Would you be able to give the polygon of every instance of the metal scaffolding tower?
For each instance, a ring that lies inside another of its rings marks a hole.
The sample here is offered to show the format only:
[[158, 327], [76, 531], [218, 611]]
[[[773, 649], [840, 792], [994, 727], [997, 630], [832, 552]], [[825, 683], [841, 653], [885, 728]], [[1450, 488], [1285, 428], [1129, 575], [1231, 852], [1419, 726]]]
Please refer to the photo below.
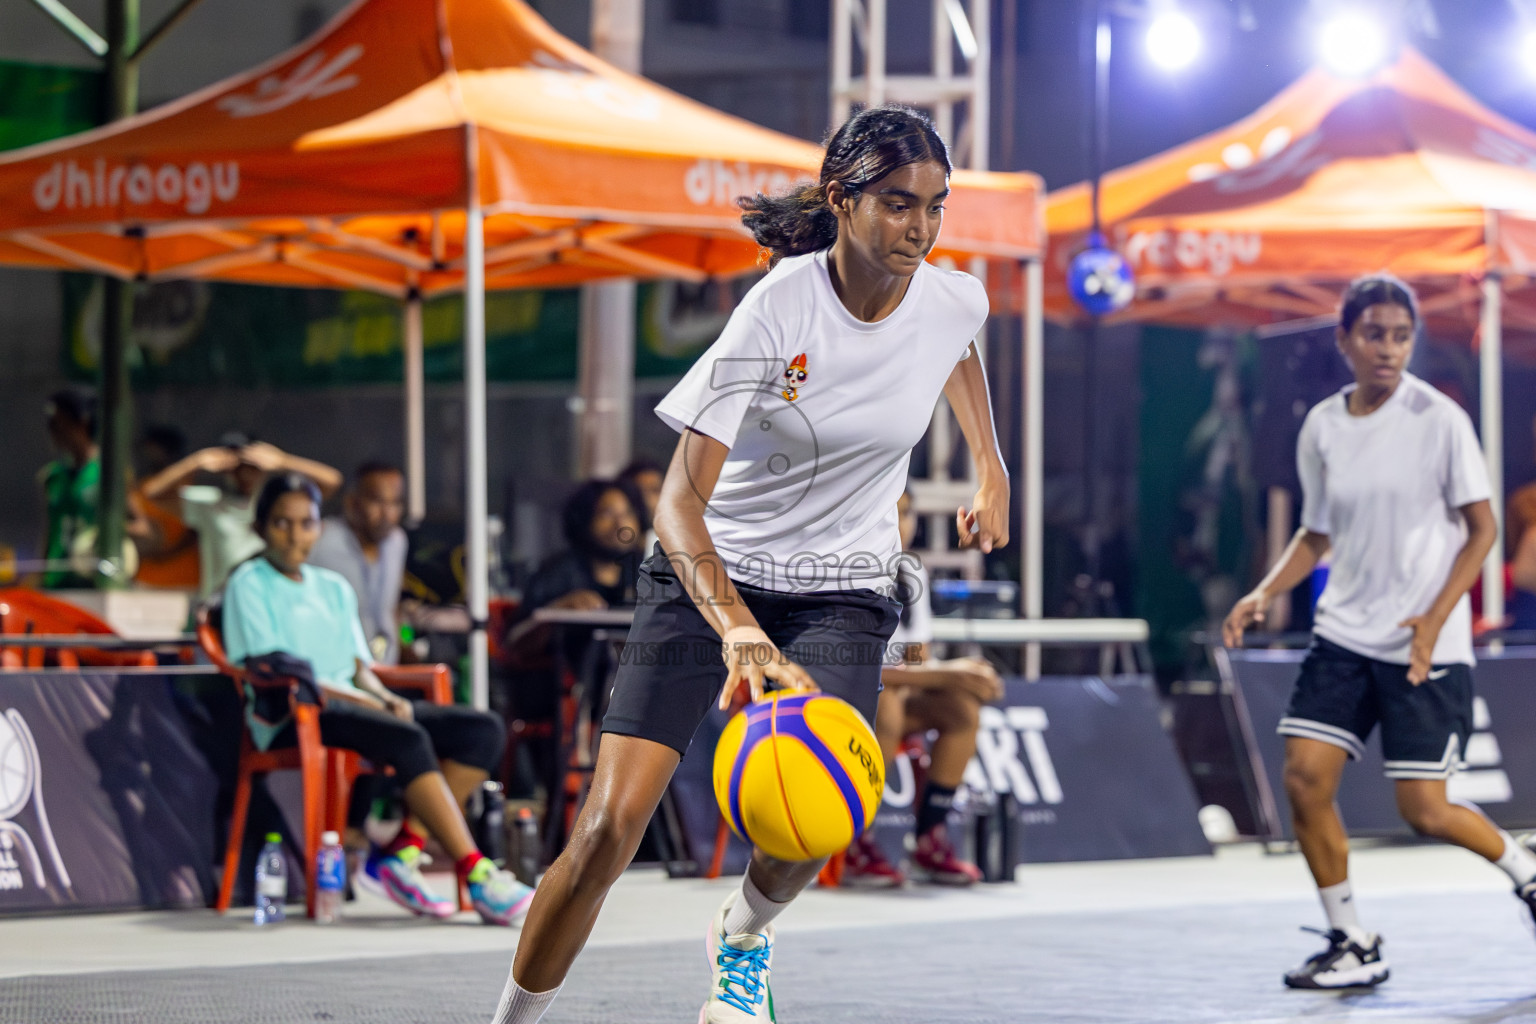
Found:
[[[978, 170], [988, 170], [990, 151], [991, 0], [929, 0], [931, 57], [927, 74], [890, 75], [887, 70], [888, 0], [832, 0], [831, 124], [842, 124], [856, 104], [902, 103], [928, 110], [942, 136], [951, 143], [955, 165]], [[1019, 505], [1020, 535], [1011, 540], [1020, 562], [1021, 613], [1030, 619], [1043, 616], [1043, 367], [1042, 268], [1039, 258], [1023, 264], [1026, 300], [1022, 314], [1018, 371], [1022, 379], [1019, 394], [1022, 408], [1018, 458], [1013, 459], [1014, 499]], [[928, 566], [957, 569], [970, 579], [982, 577], [984, 557], [977, 551], [948, 550], [949, 525], [957, 505], [970, 503], [976, 480], [952, 478], [950, 470], [961, 436], [947, 403], [940, 403], [929, 431], [929, 475], [912, 481], [915, 509], [929, 517], [929, 547], [921, 553]], [[1040, 672], [1039, 644], [1026, 648], [1025, 677], [1037, 678]], [[967, 270], [986, 281], [986, 263], [977, 259]], [[974, 474], [973, 463], [965, 459], [966, 474]], [[977, 347], [985, 351], [985, 335]]]
[[[892, 75], [887, 73], [888, 0], [834, 0], [832, 30], [831, 124], [840, 124], [848, 117], [855, 103], [870, 105], [897, 102], [929, 110], [941, 135], [951, 143], [955, 165], [975, 169], [986, 169], [989, 161], [990, 0], [931, 0], [931, 68], [927, 74]], [[855, 49], [861, 58], [861, 74], [854, 76]], [[956, 115], [963, 112], [964, 117], [957, 130]], [[959, 55], [961, 68], [957, 72], [955, 56]]]
[[[928, 110], [940, 135], [950, 143], [955, 165], [986, 170], [989, 153], [990, 0], [929, 0], [931, 29], [930, 68], [927, 74], [887, 74], [888, 0], [833, 0], [831, 91], [831, 124], [843, 124], [857, 104], [872, 106], [893, 101]], [[980, 579], [984, 570], [984, 557], [978, 550], [951, 550], [948, 538], [956, 506], [969, 505], [975, 492], [974, 468], [969, 459], [963, 460], [966, 476], [955, 479], [949, 472], [962, 437], [947, 403], [937, 405], [928, 435], [929, 455], [928, 475], [911, 479], [915, 511], [928, 520], [927, 545], [919, 552], [929, 568], [959, 570], [965, 578]], [[985, 281], [985, 261], [975, 260], [967, 270]], [[985, 335], [978, 338], [978, 349], [985, 350]]]

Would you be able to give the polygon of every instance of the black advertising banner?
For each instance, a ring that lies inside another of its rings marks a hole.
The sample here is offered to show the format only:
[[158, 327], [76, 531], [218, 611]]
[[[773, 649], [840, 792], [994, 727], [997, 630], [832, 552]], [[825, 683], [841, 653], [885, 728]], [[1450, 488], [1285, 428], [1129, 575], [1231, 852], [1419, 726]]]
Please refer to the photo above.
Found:
[[[1450, 798], [1475, 803], [1503, 828], [1536, 828], [1536, 648], [1508, 648], [1500, 657], [1481, 653], [1474, 671], [1474, 728], [1465, 752], [1466, 768], [1451, 778], [1447, 787]], [[1305, 651], [1234, 650], [1227, 652], [1235, 681], [1247, 706], [1257, 758], [1279, 814], [1273, 838], [1292, 838], [1290, 815], [1282, 780], [1284, 739], [1275, 732], [1290, 697]], [[1406, 836], [1412, 833], [1397, 814], [1392, 781], [1384, 777], [1378, 729], [1367, 741], [1365, 759], [1347, 765], [1338, 796], [1339, 811], [1352, 835]]]
[[214, 851], [215, 777], [191, 740], [168, 678], [159, 675], [0, 673], [0, 914], [55, 909], [112, 909], [207, 905]]
[[[1156, 694], [1148, 680], [1133, 677], [1105, 681], [1097, 678], [1048, 678], [1032, 683], [1016, 678], [1007, 679], [1005, 701], [983, 708], [977, 750], [964, 779], [968, 799], [985, 801], [1006, 793], [1017, 807], [1016, 857], [1026, 863], [1201, 855], [1211, 853], [1199, 825], [1195, 793], [1161, 722]], [[725, 722], [717, 712], [701, 727], [673, 782], [673, 792], [693, 856], [701, 865], [709, 862], [718, 820], [711, 780], [714, 741]], [[903, 755], [888, 774], [885, 798], [875, 824], [877, 840], [894, 860], [904, 856], [903, 844], [912, 827], [917, 797], [912, 768]], [[734, 837], [724, 865], [728, 874], [744, 867], [748, 848]]]

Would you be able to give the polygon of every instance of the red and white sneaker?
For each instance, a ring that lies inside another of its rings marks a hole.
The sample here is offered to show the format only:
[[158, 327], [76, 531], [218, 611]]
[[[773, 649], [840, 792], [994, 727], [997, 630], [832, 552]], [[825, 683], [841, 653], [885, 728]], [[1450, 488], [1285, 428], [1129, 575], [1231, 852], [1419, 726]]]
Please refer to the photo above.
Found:
[[946, 825], [938, 825], [917, 837], [912, 862], [914, 877], [920, 877], [935, 884], [967, 886], [981, 880], [983, 874], [977, 866], [959, 859], [948, 837]]
[[867, 834], [855, 840], [846, 851], [842, 879], [842, 884], [852, 887], [871, 888], [890, 888], [903, 886], [906, 879], [902, 872], [888, 861], [874, 841]]

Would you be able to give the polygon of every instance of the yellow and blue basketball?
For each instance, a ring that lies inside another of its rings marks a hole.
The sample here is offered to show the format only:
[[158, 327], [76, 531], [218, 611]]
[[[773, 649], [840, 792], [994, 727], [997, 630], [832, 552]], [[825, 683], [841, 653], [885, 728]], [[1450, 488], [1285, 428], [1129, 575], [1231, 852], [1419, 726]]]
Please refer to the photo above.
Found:
[[856, 709], [838, 697], [793, 691], [772, 693], [738, 713], [728, 723], [717, 744], [713, 771], [715, 792], [722, 814], [736, 833], [775, 858], [792, 861], [819, 859], [843, 850], [872, 824], [884, 792], [884, 765], [873, 731]]

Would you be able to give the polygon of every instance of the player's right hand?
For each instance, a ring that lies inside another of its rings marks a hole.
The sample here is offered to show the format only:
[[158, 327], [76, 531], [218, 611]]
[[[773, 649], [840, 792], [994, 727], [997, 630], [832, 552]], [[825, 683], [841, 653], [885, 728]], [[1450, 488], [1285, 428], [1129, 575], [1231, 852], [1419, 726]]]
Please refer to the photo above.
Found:
[[1242, 645], [1245, 630], [1252, 625], [1263, 625], [1270, 597], [1262, 591], [1256, 589], [1238, 601], [1224, 621], [1222, 626], [1223, 642], [1227, 647], [1238, 647]]
[[733, 710], [748, 703], [762, 699], [769, 679], [779, 684], [779, 688], [816, 692], [819, 688], [806, 670], [785, 657], [760, 627], [743, 625], [727, 629], [722, 638], [722, 655], [729, 672], [717, 705], [723, 710]]

